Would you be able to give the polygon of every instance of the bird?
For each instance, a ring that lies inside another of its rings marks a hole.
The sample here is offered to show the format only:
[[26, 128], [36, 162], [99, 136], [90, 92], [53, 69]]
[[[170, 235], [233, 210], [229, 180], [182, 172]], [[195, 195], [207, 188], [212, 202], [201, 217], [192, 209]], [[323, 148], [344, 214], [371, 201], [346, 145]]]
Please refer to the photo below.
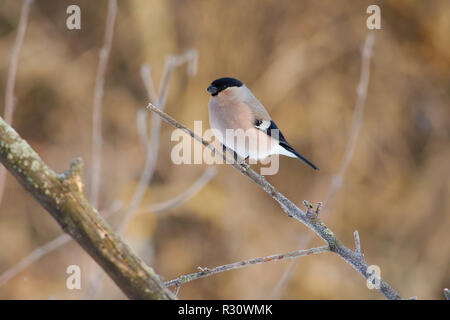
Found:
[[223, 77], [215, 80], [207, 87], [207, 91], [210, 95], [208, 106], [210, 127], [218, 140], [222, 143], [225, 152], [226, 148], [233, 150], [238, 155], [244, 159], [248, 159], [261, 160], [273, 154], [278, 154], [299, 159], [317, 171], [318, 167], [296, 151], [287, 141], [262, 104], [240, 80], [230, 77]]

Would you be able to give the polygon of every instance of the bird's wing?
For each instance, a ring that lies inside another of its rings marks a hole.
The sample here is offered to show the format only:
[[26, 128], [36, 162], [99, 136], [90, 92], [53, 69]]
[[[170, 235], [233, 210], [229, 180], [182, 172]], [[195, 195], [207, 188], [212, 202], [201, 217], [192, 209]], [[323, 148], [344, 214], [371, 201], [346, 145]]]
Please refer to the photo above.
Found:
[[272, 120], [268, 120], [256, 119], [254, 125], [258, 130], [262, 131], [273, 138], [277, 140], [278, 140], [280, 145], [284, 144], [289, 146], [288, 142], [286, 140], [281, 132], [276, 125]]
[[293, 148], [290, 145], [286, 140], [281, 132], [276, 125], [272, 120], [268, 121], [269, 120], [260, 120], [256, 119], [254, 124], [257, 129], [265, 133], [278, 141], [280, 146], [310, 166], [315, 170], [319, 169], [312, 163], [300, 154]]
[[245, 87], [246, 92], [245, 94], [244, 101], [249, 107], [256, 120], [267, 121], [271, 122], [271, 118], [267, 111], [261, 103], [252, 93], [249, 89]]
[[245, 101], [245, 102], [250, 108], [254, 117], [254, 122], [253, 124], [255, 128], [265, 133], [278, 141], [280, 146], [289, 153], [298, 158], [313, 168], [313, 169], [318, 170], [318, 168], [312, 163], [292, 148], [286, 140], [281, 132], [276, 125], [272, 120], [270, 116], [264, 107], [254, 95], [246, 87], [247, 91]]

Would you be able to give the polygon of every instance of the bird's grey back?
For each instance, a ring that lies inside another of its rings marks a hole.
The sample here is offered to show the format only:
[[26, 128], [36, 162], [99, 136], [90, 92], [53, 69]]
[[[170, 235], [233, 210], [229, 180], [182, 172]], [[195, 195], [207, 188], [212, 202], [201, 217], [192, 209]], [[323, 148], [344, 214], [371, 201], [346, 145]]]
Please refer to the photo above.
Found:
[[270, 121], [271, 119], [267, 111], [262, 104], [252, 93], [245, 85], [242, 87], [245, 91], [244, 102], [250, 107], [256, 119], [261, 120], [265, 120]]

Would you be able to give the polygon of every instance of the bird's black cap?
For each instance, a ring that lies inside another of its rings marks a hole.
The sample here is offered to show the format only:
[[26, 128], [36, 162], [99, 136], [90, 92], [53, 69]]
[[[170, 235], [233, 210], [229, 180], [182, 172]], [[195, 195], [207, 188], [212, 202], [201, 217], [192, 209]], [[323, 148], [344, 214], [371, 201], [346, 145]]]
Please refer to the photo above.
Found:
[[240, 87], [244, 84], [243, 83], [237, 79], [229, 77], [223, 77], [225, 78], [220, 78], [213, 81], [209, 87], [208, 86], [207, 90], [210, 94], [214, 96], [216, 95], [227, 88], [232, 87]]

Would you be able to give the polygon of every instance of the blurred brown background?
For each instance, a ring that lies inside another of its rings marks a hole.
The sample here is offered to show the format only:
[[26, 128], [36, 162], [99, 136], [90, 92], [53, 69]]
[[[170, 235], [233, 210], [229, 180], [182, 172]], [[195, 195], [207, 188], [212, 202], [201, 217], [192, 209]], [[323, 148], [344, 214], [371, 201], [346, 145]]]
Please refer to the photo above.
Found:
[[[446, 0], [422, 1], [288, 1], [284, 0], [216, 1], [119, 1], [111, 55], [107, 70], [103, 103], [103, 167], [100, 209], [109, 208], [115, 199], [129, 203], [143, 166], [144, 156], [136, 131], [136, 112], [148, 102], [140, 76], [142, 63], [151, 63], [154, 82], [158, 85], [166, 55], [196, 48], [199, 54], [198, 75], [189, 79], [185, 67], [176, 69], [171, 80], [166, 111], [192, 129], [194, 120], [204, 120], [204, 128], [209, 127], [206, 88], [211, 81], [224, 75], [241, 79], [266, 107], [291, 144], [321, 168], [317, 173], [294, 159], [281, 157], [279, 173], [267, 179], [299, 206], [304, 199], [314, 202], [323, 201], [343, 156], [352, 119], [361, 64], [360, 50], [366, 34], [367, 5], [377, 4], [381, 7], [382, 27], [376, 34], [365, 113], [355, 152], [341, 189], [325, 222], [348, 247], [353, 248], [353, 230], [358, 229], [367, 263], [379, 265], [383, 276], [403, 297], [416, 296], [422, 299], [443, 299], [442, 289], [450, 286], [450, 178], [450, 40], [450, 2]], [[59, 172], [66, 170], [71, 159], [77, 156], [84, 157], [86, 190], [89, 194], [93, 90], [99, 51], [103, 43], [107, 1], [57, 1], [37, 0], [33, 3], [19, 63], [15, 93], [17, 100], [13, 125], [50, 167]], [[125, 239], [166, 280], [195, 271], [198, 265], [211, 267], [245, 259], [299, 249], [299, 240], [311, 231], [287, 216], [266, 193], [229, 166], [217, 166], [218, 174], [205, 188], [186, 204], [157, 216], [139, 211], [128, 226]], [[95, 264], [77, 245], [72, 242], [38, 261], [0, 287], [0, 299], [84, 299]], [[60, 235], [61, 229], [8, 173], [5, 194], [0, 207], [0, 274], [16, 264], [31, 251]], [[364, 279], [333, 253], [299, 258], [287, 285], [276, 298], [289, 299], [382, 299], [381, 293], [367, 289]], [[266, 299], [272, 297], [273, 291], [290, 260], [253, 266], [194, 281], [181, 287], [178, 297], [197, 299]], [[188, 188], [206, 167], [199, 165], [174, 165], [170, 160], [172, 127], [163, 123], [157, 169], [140, 208], [167, 200]], [[0, 0], [0, 111], [3, 115], [3, 103], [10, 53], [15, 39], [22, 1]], [[69, 264], [78, 264], [82, 271], [82, 290], [66, 290], [66, 269]], [[66, 30], [66, 7], [77, 3], [81, 8], [81, 30]], [[125, 298], [108, 278], [96, 298]], [[315, 238], [308, 246], [324, 245]]]

